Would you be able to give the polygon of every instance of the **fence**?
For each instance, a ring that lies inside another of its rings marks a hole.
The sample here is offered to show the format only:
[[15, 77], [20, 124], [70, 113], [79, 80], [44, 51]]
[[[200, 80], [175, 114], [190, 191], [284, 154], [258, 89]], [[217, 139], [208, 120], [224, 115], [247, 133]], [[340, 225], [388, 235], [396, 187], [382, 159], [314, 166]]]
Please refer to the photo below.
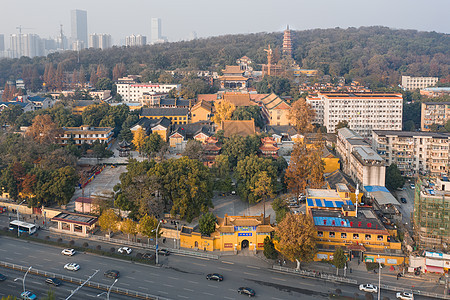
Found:
[[[358, 284], [357, 280], [352, 279], [343, 277], [336, 276], [324, 273], [320, 273], [306, 270], [300, 270], [288, 268], [276, 265], [273, 265], [272, 269], [279, 271], [301, 275], [309, 277], [319, 278], [331, 281], [348, 283], [357, 285]], [[419, 295], [424, 296], [441, 299], [450, 299], [450, 295], [445, 295], [433, 293], [422, 291], [415, 289], [407, 289], [399, 287], [385, 285], [381, 285], [380, 288], [382, 290], [389, 290], [395, 292], [411, 292], [415, 295]]]
[[[130, 246], [140, 247], [142, 248], [155, 250], [155, 245], [151, 245], [147, 243], [141, 243], [124, 240], [120, 239], [116, 239], [100, 236], [99, 236], [92, 235], [88, 238], [102, 241], [119, 244]], [[217, 255], [203, 252], [199, 252], [179, 249], [175, 249], [164, 247], [166, 249], [173, 253], [190, 256], [199, 257], [217, 260], [219, 259], [219, 256]]]
[[[170, 299], [140, 292], [122, 288], [114, 287], [111, 288], [111, 292], [118, 294], [129, 296], [136, 298], [152, 300], [170, 300]], [[31, 267], [29, 273], [45, 277], [52, 277], [57, 278], [61, 280], [79, 285], [81, 285], [85, 280], [58, 274], [50, 272], [42, 271]], [[25, 272], [27, 271], [29, 267], [13, 264], [6, 262], [0, 261], [0, 266], [5, 267], [10, 269], [19, 270]], [[108, 285], [88, 281], [85, 285], [94, 288], [106, 291], [111, 287]]]

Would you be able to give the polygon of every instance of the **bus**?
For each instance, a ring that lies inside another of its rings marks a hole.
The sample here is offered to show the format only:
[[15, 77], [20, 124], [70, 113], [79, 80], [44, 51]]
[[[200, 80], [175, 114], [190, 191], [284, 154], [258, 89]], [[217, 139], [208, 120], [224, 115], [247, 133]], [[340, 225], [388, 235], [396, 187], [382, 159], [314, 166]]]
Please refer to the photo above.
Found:
[[11, 221], [9, 225], [9, 230], [13, 231], [17, 231], [17, 230], [21, 233], [27, 233], [30, 235], [31, 235], [37, 231], [36, 227], [34, 224], [28, 223], [22, 221], [14, 220], [15, 221]]

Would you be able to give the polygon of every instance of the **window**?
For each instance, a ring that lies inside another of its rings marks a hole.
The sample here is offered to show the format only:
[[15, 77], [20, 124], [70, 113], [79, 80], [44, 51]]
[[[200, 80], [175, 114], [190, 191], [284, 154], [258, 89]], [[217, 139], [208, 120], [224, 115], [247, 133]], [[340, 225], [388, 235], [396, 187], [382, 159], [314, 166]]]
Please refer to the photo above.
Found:
[[60, 225], [62, 225], [62, 230], [70, 230], [70, 225], [68, 223], [64, 223], [64, 222]]
[[341, 233], [341, 239], [346, 239], [347, 238], [347, 234], [345, 233]]
[[318, 237], [323, 237], [323, 232], [322, 231], [318, 231]]
[[335, 236], [335, 232], [329, 232], [329, 236], [330, 238], [334, 238]]
[[76, 225], [75, 223], [74, 227], [74, 231], [77, 232], [82, 232], [82, 226], [80, 225]]
[[382, 235], [378, 235], [377, 238], [378, 241], [383, 241], [383, 236]]
[[365, 236], [365, 240], [370, 240], [371, 239], [371, 235], [370, 234], [366, 234]]
[[353, 234], [353, 239], [359, 239], [359, 234]]

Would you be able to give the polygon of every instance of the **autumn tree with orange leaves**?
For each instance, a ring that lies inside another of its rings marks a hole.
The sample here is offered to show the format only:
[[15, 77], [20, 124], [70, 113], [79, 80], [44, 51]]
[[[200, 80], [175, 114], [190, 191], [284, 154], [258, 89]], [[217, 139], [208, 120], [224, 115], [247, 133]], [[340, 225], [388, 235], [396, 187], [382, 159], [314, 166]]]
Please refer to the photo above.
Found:
[[277, 226], [275, 230], [275, 237], [278, 242], [278, 249], [282, 255], [291, 261], [297, 261], [299, 268], [300, 266], [300, 262], [307, 262], [312, 261], [316, 252], [315, 228], [311, 217], [305, 214], [287, 214]]
[[222, 121], [229, 120], [231, 120], [232, 115], [236, 108], [234, 104], [233, 104], [228, 101], [224, 100], [219, 102], [215, 105], [216, 107], [216, 111], [213, 117], [212, 116], [212, 121], [217, 124], [220, 125]]
[[55, 143], [58, 137], [62, 134], [62, 130], [54, 123], [50, 115], [45, 114], [43, 115], [37, 115], [33, 120], [32, 124], [27, 131], [27, 135], [31, 137], [36, 141], [41, 144], [48, 144]]
[[315, 117], [315, 111], [310, 104], [306, 102], [305, 98], [300, 98], [293, 104], [289, 113], [288, 117], [291, 123], [295, 127], [297, 131], [301, 133], [305, 133], [312, 132], [314, 128], [312, 122]]

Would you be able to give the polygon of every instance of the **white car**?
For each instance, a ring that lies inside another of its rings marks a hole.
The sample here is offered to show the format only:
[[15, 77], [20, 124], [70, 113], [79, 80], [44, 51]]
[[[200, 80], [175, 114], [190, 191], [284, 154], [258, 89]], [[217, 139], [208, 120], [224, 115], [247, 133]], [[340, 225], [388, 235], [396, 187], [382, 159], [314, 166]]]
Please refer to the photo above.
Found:
[[377, 293], [378, 289], [377, 286], [375, 286], [371, 284], [363, 284], [359, 285], [359, 290], [366, 292], [375, 293]]
[[61, 254], [71, 256], [72, 256], [77, 252], [73, 249], [65, 249], [63, 250], [62, 250]]
[[410, 188], [413, 189], [415, 189], [415, 184], [410, 184]]
[[397, 299], [406, 300], [413, 300], [414, 298], [413, 294], [412, 293], [404, 292], [398, 292], [396, 293], [396, 297]]
[[80, 266], [78, 264], [74, 263], [66, 263], [68, 264], [64, 265], [64, 269], [71, 271], [76, 271], [80, 269]]
[[118, 249], [118, 252], [122, 254], [129, 254], [127, 255], [131, 254], [132, 250], [131, 248], [127, 247], [122, 247]]

